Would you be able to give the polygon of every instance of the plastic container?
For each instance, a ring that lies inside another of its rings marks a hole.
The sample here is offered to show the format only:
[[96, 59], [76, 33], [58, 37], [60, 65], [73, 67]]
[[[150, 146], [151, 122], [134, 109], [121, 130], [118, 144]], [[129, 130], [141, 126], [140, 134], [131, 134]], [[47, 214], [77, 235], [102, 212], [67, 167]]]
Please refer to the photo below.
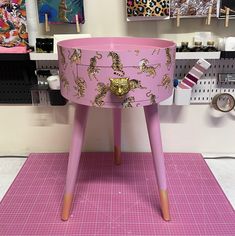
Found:
[[50, 89], [53, 90], [60, 90], [60, 79], [58, 75], [51, 75], [53, 76], [49, 76], [47, 79], [48, 84]]
[[190, 100], [192, 92], [192, 89], [191, 88], [187, 89], [176, 88], [175, 90], [174, 101], [175, 105], [190, 105]]

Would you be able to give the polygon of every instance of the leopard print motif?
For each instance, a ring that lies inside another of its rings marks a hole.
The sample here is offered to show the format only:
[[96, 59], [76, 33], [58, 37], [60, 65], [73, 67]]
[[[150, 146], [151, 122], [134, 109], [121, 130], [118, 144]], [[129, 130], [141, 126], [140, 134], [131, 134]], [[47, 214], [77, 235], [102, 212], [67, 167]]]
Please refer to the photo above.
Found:
[[127, 17], [140, 16], [148, 16], [146, 17], [155, 16], [160, 16], [164, 17], [165, 16], [169, 16], [169, 9], [170, 1], [168, 0], [128, 0], [127, 3]]
[[130, 108], [134, 106], [131, 104], [135, 102], [135, 98], [132, 96], [133, 97], [129, 97], [125, 98], [123, 102], [122, 103], [122, 107], [125, 108]]
[[139, 70], [141, 70], [137, 73], [140, 74], [145, 73], [147, 77], [151, 77], [149, 76], [155, 77], [156, 75], [156, 68], [157, 70], [160, 66], [161, 68], [161, 64], [158, 63], [154, 68], [154, 66], [150, 66], [149, 63], [149, 61], [145, 58], [141, 60], [139, 64]]
[[72, 52], [69, 52], [69, 60], [71, 64], [75, 63], [76, 64], [80, 64], [81, 62], [82, 53], [81, 49], [74, 49], [72, 55], [70, 53]]
[[60, 81], [62, 85], [67, 91], [68, 93], [69, 86], [69, 82], [67, 78], [65, 77], [64, 73], [61, 73], [60, 76]]
[[94, 57], [90, 58], [90, 63], [87, 69], [87, 72], [90, 79], [91, 81], [93, 78], [96, 79], [98, 82], [97, 76], [96, 78], [96, 73], [97, 75], [100, 71], [100, 70], [97, 66], [97, 60], [98, 60], [102, 59], [102, 55], [100, 53], [96, 52], [96, 55]]
[[165, 50], [166, 54], [166, 66], [169, 71], [172, 65], [172, 61], [171, 52], [170, 48], [166, 48]]
[[162, 79], [161, 84], [157, 86], [161, 86], [164, 87], [164, 88], [169, 90], [173, 87], [173, 83], [169, 75], [167, 74], [165, 74]]
[[125, 74], [125, 72], [123, 70], [123, 64], [121, 62], [120, 56], [115, 52], [111, 51], [110, 53], [109, 51], [108, 57], [111, 57], [112, 59], [112, 66], [111, 66], [114, 71], [114, 74], [120, 76], [124, 76]]
[[154, 94], [150, 91], [149, 90], [146, 94], [146, 95], [149, 99], [150, 100], [150, 104], [156, 104], [156, 95]]
[[79, 77], [77, 77], [77, 79], [75, 81], [76, 86], [74, 86], [74, 88], [76, 92], [75, 96], [78, 98], [86, 96], [85, 95], [86, 88], [86, 84], [85, 80]]
[[97, 90], [96, 88], [97, 94], [94, 100], [95, 101], [91, 101], [92, 105], [95, 106], [101, 107], [105, 104], [104, 100], [106, 95], [109, 90], [109, 84], [105, 84], [101, 82], [97, 83]]

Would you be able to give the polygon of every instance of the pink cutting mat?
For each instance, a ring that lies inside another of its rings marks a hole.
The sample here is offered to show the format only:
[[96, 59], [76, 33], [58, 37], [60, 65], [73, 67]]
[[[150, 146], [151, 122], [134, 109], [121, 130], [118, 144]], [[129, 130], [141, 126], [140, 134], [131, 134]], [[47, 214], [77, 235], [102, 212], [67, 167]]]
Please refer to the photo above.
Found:
[[235, 235], [235, 213], [200, 154], [165, 154], [172, 221], [168, 223], [163, 221], [160, 215], [158, 194], [151, 156], [149, 153], [123, 153], [123, 166], [113, 166], [112, 153], [84, 153], [81, 159], [75, 198], [72, 214], [68, 222], [61, 222], [60, 217], [61, 205], [64, 187], [68, 154], [31, 154], [4, 198], [0, 205], [0, 235], [47, 235], [72, 235], [93, 236], [118, 235], [122, 236], [151, 235], [218, 235], [222, 236]]

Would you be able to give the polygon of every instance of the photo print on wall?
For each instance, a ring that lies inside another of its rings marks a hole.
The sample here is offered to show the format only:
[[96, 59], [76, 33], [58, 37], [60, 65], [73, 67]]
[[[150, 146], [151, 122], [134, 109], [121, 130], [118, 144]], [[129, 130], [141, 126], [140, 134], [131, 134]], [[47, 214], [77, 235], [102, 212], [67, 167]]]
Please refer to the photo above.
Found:
[[129, 21], [142, 20], [148, 20], [165, 19], [169, 19], [170, 15], [168, 14], [170, 13], [169, 9], [170, 5], [170, 1], [168, 0], [127, 0], [126, 4], [127, 10], [127, 20]]
[[38, 0], [38, 8], [39, 22], [41, 23], [45, 23], [45, 16], [47, 13], [48, 17], [48, 22], [51, 23], [57, 24], [68, 23], [76, 23], [76, 15], [78, 15], [78, 21], [83, 24], [85, 19], [84, 18], [84, 7], [83, 0]]
[[207, 16], [209, 12], [209, 8], [212, 7], [212, 10], [211, 15], [215, 17], [217, 12], [217, 1], [219, 0], [171, 0], [170, 7], [170, 13], [171, 17], [176, 17], [178, 13], [180, 16], [181, 17], [205, 17]]
[[26, 25], [26, 11], [25, 0], [0, 0], [0, 46], [5, 47], [25, 46], [28, 45], [28, 35]]

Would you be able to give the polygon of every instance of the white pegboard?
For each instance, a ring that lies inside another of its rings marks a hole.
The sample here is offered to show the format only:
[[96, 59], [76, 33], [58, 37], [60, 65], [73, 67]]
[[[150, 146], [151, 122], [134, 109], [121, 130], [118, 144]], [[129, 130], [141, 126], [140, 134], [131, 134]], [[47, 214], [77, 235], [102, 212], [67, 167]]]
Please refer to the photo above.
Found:
[[[219, 73], [235, 73], [235, 59], [231, 59], [209, 60], [207, 60], [211, 65], [207, 72], [198, 82], [193, 88], [192, 93], [191, 100], [191, 104], [210, 103], [212, 99], [216, 94], [221, 93], [229, 93], [235, 97], [235, 82], [226, 82], [220, 83], [217, 78]], [[184, 77], [189, 71], [193, 67], [197, 60], [176, 60], [175, 78], [180, 80], [184, 78]]]
[[[212, 65], [203, 76], [193, 88], [192, 93], [191, 100], [191, 104], [203, 104], [210, 103], [212, 99], [216, 94], [221, 93], [229, 93], [235, 97], [235, 82], [230, 82], [222, 83], [218, 82], [218, 73], [235, 73], [235, 59], [214, 59], [206, 60]], [[176, 60], [176, 64], [175, 73], [174, 77], [179, 80], [183, 79], [184, 77], [195, 64], [197, 61], [197, 59], [193, 60]], [[52, 61], [37, 61], [37, 69], [54, 69], [58, 68], [58, 61]]]

